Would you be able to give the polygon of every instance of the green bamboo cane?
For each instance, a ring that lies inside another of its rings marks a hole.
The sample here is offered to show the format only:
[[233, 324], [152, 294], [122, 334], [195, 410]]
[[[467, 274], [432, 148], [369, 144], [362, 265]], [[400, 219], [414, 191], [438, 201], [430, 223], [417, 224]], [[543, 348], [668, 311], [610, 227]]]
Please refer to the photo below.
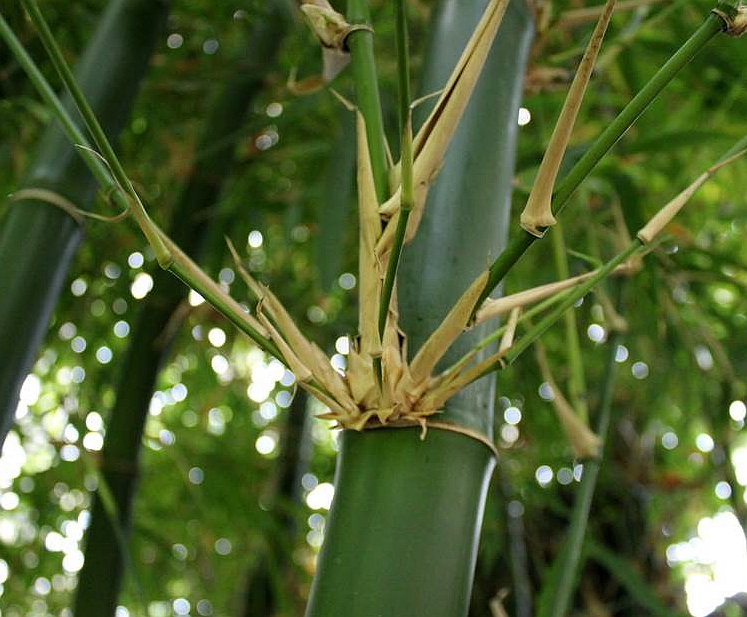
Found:
[[[111, 490], [120, 525], [129, 534], [143, 431], [158, 373], [167, 358], [177, 330], [168, 327], [175, 311], [186, 295], [187, 289], [169, 273], [160, 269], [153, 272], [154, 289], [144, 300], [135, 320], [116, 389], [117, 397], [107, 424], [107, 432], [101, 455], [102, 474]], [[215, 203], [233, 157], [233, 148], [225, 145], [242, 126], [247, 109], [264, 84], [264, 78], [281, 43], [288, 16], [281, 2], [273, 2], [249, 36], [243, 56], [237, 61], [231, 79], [222, 89], [210, 109], [197, 150], [211, 152], [192, 167], [190, 175], [176, 202], [170, 236], [188, 253], [196, 256], [204, 243], [209, 219], [200, 215]], [[76, 617], [114, 615], [122, 582], [124, 556], [102, 499], [97, 493], [93, 504], [91, 524], [87, 532], [84, 566], [80, 573], [74, 604]], [[224, 143], [223, 148], [214, 148], [215, 143]]]
[[[422, 442], [414, 429], [343, 431], [335, 481], [336, 494], [325, 528], [325, 539], [307, 610], [306, 617], [372, 617], [380, 615], [391, 617], [456, 617], [467, 614], [486, 490], [495, 460], [491, 450], [478, 440], [455, 432], [431, 428]], [[503, 234], [495, 233], [500, 223], [506, 231], [521, 85], [532, 32], [532, 20], [525, 4], [517, 0], [510, 5], [481, 79], [453, 140], [443, 169], [432, 190], [418, 236], [404, 249], [397, 284], [400, 314], [413, 351], [427, 338], [459, 294], [462, 282], [477, 274], [484, 265], [486, 251], [500, 243]], [[437, 10], [422, 88], [425, 93], [438, 89], [445, 82], [486, 3], [482, 1], [443, 0]], [[449, 404], [443, 415], [445, 419], [490, 436], [492, 428], [491, 384], [479, 384], [455, 406]], [[466, 151], [486, 153], [475, 159], [475, 166], [465, 167]]]
[[[559, 183], [553, 197], [553, 211], [555, 215], [560, 214], [567, 204], [570, 197], [603, 157], [634, 123], [663, 89], [679, 72], [713, 37], [724, 29], [724, 19], [710, 12], [704, 22], [661, 68], [613, 121], [607, 127], [590, 148]], [[521, 232], [513, 238], [508, 246], [491, 265], [489, 280], [485, 291], [476, 304], [476, 308], [482, 303], [524, 253], [538, 238], [526, 232]]]
[[[22, 383], [33, 364], [73, 257], [82, 238], [83, 228], [78, 222], [54, 206], [35, 200], [25, 199], [11, 205], [0, 230], [0, 285], [6, 296], [0, 306], [0, 345], [4, 360], [0, 368], [0, 443], [10, 428]], [[160, 34], [167, 14], [168, 3], [160, 0], [114, 0], [109, 4], [76, 68], [76, 75], [108, 134], [115, 137], [125, 123], [156, 40]], [[87, 208], [93, 200], [96, 182], [58, 125], [51, 124], [44, 133], [35, 158], [23, 183], [25, 188], [42, 188], [61, 195], [81, 208]], [[0, 31], [6, 34], [11, 30], [0, 14]]]

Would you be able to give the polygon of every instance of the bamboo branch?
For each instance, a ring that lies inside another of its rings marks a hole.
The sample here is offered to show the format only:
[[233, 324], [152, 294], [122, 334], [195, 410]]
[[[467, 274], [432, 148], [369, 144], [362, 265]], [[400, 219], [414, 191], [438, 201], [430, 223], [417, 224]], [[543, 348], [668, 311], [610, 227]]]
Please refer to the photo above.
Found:
[[411, 108], [409, 56], [405, 0], [396, 0], [396, 37], [399, 97], [398, 113], [399, 117], [401, 164], [401, 187], [400, 210], [382, 289], [378, 321], [379, 335], [383, 337], [401, 253], [405, 238], [409, 217], [414, 205], [412, 116]]
[[72, 97], [76, 107], [108, 166], [116, 182], [130, 198], [132, 214], [154, 251], [159, 263], [164, 269], [168, 269], [172, 258], [156, 230], [139, 197], [122, 166], [102, 128], [76, 81], [60, 50], [54, 37], [35, 0], [21, 0], [23, 6], [34, 24], [51, 61], [69, 93]]
[[[664, 88], [691, 59], [719, 32], [724, 29], [724, 22], [720, 16], [709, 13], [704, 22], [661, 68], [608, 126], [566, 176], [561, 180], [553, 197], [553, 204], [556, 215], [560, 214], [567, 204], [569, 198], [602, 158], [632, 125]], [[537, 238], [525, 232], [513, 237], [506, 248], [490, 267], [490, 277], [487, 287], [476, 305], [477, 309]]]
[[[356, 93], [356, 104], [365, 118], [369, 151], [377, 196], [380, 203], [388, 197], [388, 175], [387, 150], [373, 46], [373, 32], [365, 29], [359, 29], [350, 33], [344, 43], [350, 50], [352, 57], [351, 65]], [[347, 19], [353, 25], [370, 23], [370, 15], [367, 0], [348, 0]]]
[[[580, 417], [585, 420], [588, 418], [586, 383], [578, 331], [578, 326], [575, 312], [569, 309], [564, 316], [565, 325], [566, 355], [569, 369], [568, 374], [568, 389], [569, 397], [574, 408]], [[562, 227], [559, 223], [551, 235], [556, 270], [560, 279], [569, 278], [569, 272]]]
[[601, 387], [601, 396], [596, 434], [601, 440], [599, 457], [588, 461], [584, 464], [581, 484], [575, 499], [567, 537], [565, 541], [556, 566], [559, 577], [554, 587], [554, 592], [547, 617], [564, 617], [567, 613], [572, 595], [575, 589], [576, 576], [581, 558], [581, 552], [588, 523], [589, 514], [601, 462], [601, 451], [607, 438], [610, 423], [616, 365], [615, 357], [617, 347], [622, 339], [622, 333], [616, 332], [610, 339], [605, 371]]

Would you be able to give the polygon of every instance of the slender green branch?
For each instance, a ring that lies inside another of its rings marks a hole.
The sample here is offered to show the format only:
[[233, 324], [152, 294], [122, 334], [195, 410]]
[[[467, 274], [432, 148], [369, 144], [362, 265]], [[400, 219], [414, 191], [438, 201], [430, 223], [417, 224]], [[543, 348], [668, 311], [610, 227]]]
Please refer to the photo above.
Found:
[[[356, 104], [365, 118], [370, 157], [378, 201], [383, 203], [388, 196], [388, 173], [387, 150], [373, 46], [373, 35], [371, 31], [361, 29], [351, 32], [346, 39], [345, 43], [352, 55], [352, 70], [356, 93]], [[352, 24], [370, 24], [370, 14], [367, 0], [348, 0], [347, 19]]]
[[[51, 108], [71, 142], [81, 146], [77, 150], [112, 202], [124, 211], [132, 206], [133, 199], [131, 194], [125, 192], [124, 186], [133, 187], [125, 173], [125, 183], [118, 182], [112, 175], [111, 161], [105, 162], [90, 149], [90, 143], [72, 118], [4, 19], [0, 15], [0, 36], [5, 40], [43, 99]], [[149, 240], [154, 236], [167, 253], [175, 257], [177, 263], [168, 263], [166, 268], [199, 293], [221, 313], [254, 341], [260, 348], [282, 360], [283, 356], [275, 344], [260, 333], [242, 307], [201, 270], [148, 218], [145, 225], [149, 231], [145, 236]], [[75, 90], [80, 91], [55, 43], [57, 53], [56, 60], [64, 66], [71, 79]], [[52, 33], [46, 28], [47, 36], [54, 42]], [[41, 23], [46, 26], [42, 18]]]
[[619, 253], [596, 272], [594, 276], [590, 278], [575, 289], [550, 313], [539, 322], [516, 343], [507, 353], [504, 358], [505, 364], [510, 364], [557, 321], [561, 318], [565, 311], [572, 307], [574, 303], [585, 295], [600, 281], [609, 276], [615, 268], [637, 254], [646, 250], [640, 240], [634, 239], [626, 249]]
[[[585, 422], [588, 418], [588, 411], [586, 399], [586, 385], [576, 315], [575, 311], [569, 310], [564, 313], [566, 348], [569, 372], [568, 381], [568, 392], [571, 403], [578, 414]], [[559, 280], [563, 280], [570, 277], [562, 224], [557, 222], [555, 229], [551, 233], [555, 265]]]
[[[557, 566], [558, 577], [554, 582], [555, 588], [547, 617], [564, 617], [567, 613], [572, 595], [575, 589], [577, 572], [579, 566], [590, 509], [601, 464], [601, 452], [600, 457], [584, 463], [581, 484], [575, 500], [568, 532]], [[617, 347], [622, 339], [622, 333], [616, 331], [608, 342], [609, 348], [601, 390], [600, 408], [597, 424], [597, 434], [602, 440], [602, 449], [607, 436], [610, 423], [616, 365], [615, 357]]]
[[160, 237], [155, 231], [152, 223], [145, 209], [88, 102], [78, 85], [58, 46], [54, 37], [35, 0], [21, 0], [22, 4], [35, 26], [57, 72], [74, 101], [77, 109], [100, 151], [110, 168], [115, 180], [130, 197], [133, 216], [153, 248], [160, 265], [166, 270], [172, 259]]
[[401, 254], [410, 214], [414, 204], [413, 157], [410, 83], [408, 37], [407, 33], [406, 6], [404, 0], [395, 0], [396, 24], [396, 36], [399, 95], [399, 117], [402, 185], [401, 190], [400, 208], [382, 289], [378, 324], [380, 336], [383, 336]]
[[[660, 69], [612, 122], [558, 185], [553, 198], [554, 215], [558, 215], [565, 207], [571, 195], [602, 158], [632, 125], [671, 80], [714, 36], [724, 28], [724, 20], [710, 12], [705, 21], [695, 32]], [[484, 292], [476, 304], [477, 309], [537, 238], [529, 233], [523, 231], [512, 239], [507, 247], [490, 267], [490, 276]]]

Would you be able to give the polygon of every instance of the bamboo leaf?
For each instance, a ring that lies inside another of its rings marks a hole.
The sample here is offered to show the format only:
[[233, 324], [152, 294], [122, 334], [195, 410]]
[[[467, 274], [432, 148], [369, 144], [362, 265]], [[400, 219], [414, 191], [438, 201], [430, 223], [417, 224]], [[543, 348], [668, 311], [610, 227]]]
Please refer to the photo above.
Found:
[[524, 210], [520, 216], [520, 225], [530, 234], [541, 238], [546, 228], [556, 224], [551, 207], [552, 196], [558, 172], [579, 110], [606, 30], [614, 8], [615, 0], [607, 0], [604, 10], [598, 21], [572, 83], [539, 169], [535, 182]]

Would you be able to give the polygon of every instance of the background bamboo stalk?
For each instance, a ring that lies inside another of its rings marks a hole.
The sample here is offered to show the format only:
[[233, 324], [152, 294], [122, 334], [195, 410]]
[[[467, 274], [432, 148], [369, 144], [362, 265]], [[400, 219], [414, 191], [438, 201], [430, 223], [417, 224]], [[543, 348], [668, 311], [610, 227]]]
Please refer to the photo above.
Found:
[[[83, 236], [82, 226], [58, 208], [38, 201], [24, 200], [11, 207], [0, 229], [0, 286], [7, 295], [0, 307], [0, 347], [5, 355], [0, 371], [0, 443], [10, 428], [22, 383], [32, 366], [66, 276], [70, 263]], [[113, 0], [107, 7], [89, 44], [77, 65], [76, 74], [88, 99], [109, 135], [115, 137], [126, 122], [157, 37], [161, 34], [168, 7], [165, 0]], [[22, 186], [32, 188], [41, 187], [58, 193], [81, 208], [88, 208], [98, 185], [66, 136], [55, 123], [48, 127], [39, 145], [38, 152]]]
[[[103, 475], [114, 496], [121, 526], [129, 531], [138, 471], [138, 462], [142, 436], [155, 383], [160, 369], [167, 357], [178, 328], [170, 327], [173, 316], [189, 289], [166, 270], [158, 269], [154, 273], [154, 290], [144, 300], [133, 327], [116, 390], [117, 398], [108, 421], [106, 438], [101, 456]], [[267, 19], [261, 20], [250, 35], [243, 57], [236, 63], [236, 69], [211, 108], [197, 151], [211, 152], [194, 165], [175, 207], [170, 235], [185, 251], [195, 257], [206, 239], [209, 219], [203, 215], [216, 201], [233, 157], [232, 137], [242, 126], [246, 110], [263, 85], [263, 80], [280, 45], [288, 17], [280, 2], [273, 2], [267, 12]], [[113, 616], [122, 580], [124, 557], [112, 529], [112, 523], [97, 493], [93, 506], [91, 524], [87, 534], [84, 566], [80, 573], [75, 602], [75, 617]], [[216, 143], [225, 145], [216, 149]]]

